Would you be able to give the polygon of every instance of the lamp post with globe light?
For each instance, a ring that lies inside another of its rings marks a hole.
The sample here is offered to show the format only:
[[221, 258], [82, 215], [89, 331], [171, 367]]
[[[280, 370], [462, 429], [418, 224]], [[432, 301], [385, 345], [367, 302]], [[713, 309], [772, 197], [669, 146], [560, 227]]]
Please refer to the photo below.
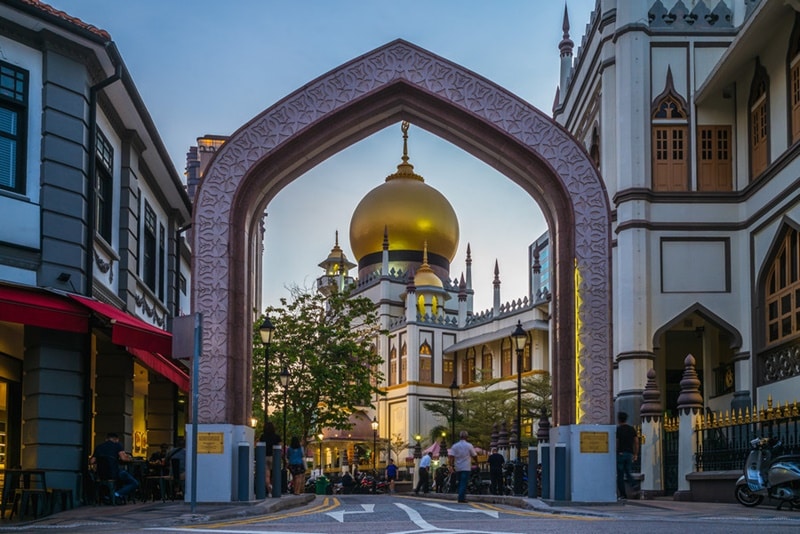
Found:
[[268, 316], [265, 316], [264, 320], [259, 328], [259, 332], [262, 342], [265, 346], [264, 371], [263, 377], [264, 381], [264, 427], [266, 430], [266, 424], [268, 420], [268, 399], [269, 377], [269, 350], [273, 334], [275, 329]]
[[526, 333], [522, 327], [520, 320], [515, 329], [511, 335], [517, 354], [517, 402], [516, 425], [517, 429], [516, 442], [517, 457], [515, 462], [514, 473], [514, 495], [521, 495], [523, 491], [523, 466], [520, 459], [521, 454], [521, 433], [522, 435], [521, 420], [522, 362], [523, 352], [527, 341], [527, 337]]

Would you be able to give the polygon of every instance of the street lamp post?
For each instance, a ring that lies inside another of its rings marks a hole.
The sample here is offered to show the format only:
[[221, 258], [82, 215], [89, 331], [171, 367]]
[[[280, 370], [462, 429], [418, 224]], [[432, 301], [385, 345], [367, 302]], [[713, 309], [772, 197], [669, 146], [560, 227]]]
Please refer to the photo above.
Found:
[[371, 424], [373, 432], [373, 448], [372, 452], [373, 460], [373, 476], [376, 476], [376, 461], [377, 445], [377, 441], [378, 421], [376, 416], [374, 416]]
[[[280, 380], [283, 390], [283, 405], [282, 409], [283, 413], [282, 453], [282, 461], [285, 454], [286, 449], [287, 419], [287, 397], [289, 378], [289, 372], [287, 367], [283, 367], [280, 373]], [[281, 485], [282, 491], [288, 490], [288, 478], [286, 475], [285, 465], [282, 464], [282, 478]]]
[[451, 399], [451, 446], [456, 440], [455, 428], [456, 408], [456, 400], [459, 391], [459, 387], [456, 382], [455, 377], [449, 388]]
[[270, 345], [275, 328], [267, 315], [264, 319], [259, 329], [260, 336], [262, 341], [265, 346], [264, 371], [264, 427], [266, 430], [266, 424], [268, 420], [268, 408], [269, 366], [269, 351]]
[[522, 327], [520, 320], [515, 329], [511, 335], [513, 339], [517, 355], [517, 411], [516, 415], [517, 437], [516, 442], [517, 458], [515, 463], [514, 476], [514, 491], [515, 495], [519, 495], [523, 493], [522, 485], [523, 481], [523, 467], [520, 460], [521, 446], [521, 435], [522, 431], [521, 424], [522, 360], [523, 353], [527, 339], [526, 333]]
[[317, 435], [319, 446], [319, 463], [320, 475], [321, 477], [324, 473], [322, 462], [322, 445], [324, 436], [322, 432], [319, 432]]

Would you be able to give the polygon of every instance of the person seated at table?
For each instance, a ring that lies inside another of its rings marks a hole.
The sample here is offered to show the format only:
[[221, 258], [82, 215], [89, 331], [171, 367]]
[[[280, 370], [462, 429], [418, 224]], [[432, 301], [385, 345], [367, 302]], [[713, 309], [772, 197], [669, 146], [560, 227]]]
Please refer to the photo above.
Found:
[[162, 476], [168, 473], [168, 469], [166, 463], [166, 458], [169, 446], [166, 443], [162, 443], [159, 450], [152, 454], [148, 462], [151, 474], [155, 476]]
[[[180, 482], [178, 490], [182, 495], [183, 491], [183, 487], [182, 483], [185, 479], [186, 458], [185, 439], [184, 437], [179, 437], [177, 441], [176, 446], [169, 450], [165, 458], [165, 465], [169, 468], [172, 479]], [[177, 469], [177, 473], [173, 468], [173, 463]]]
[[120, 462], [128, 463], [132, 461], [132, 457], [125, 451], [116, 433], [110, 432], [106, 434], [106, 441], [96, 446], [95, 450], [89, 460], [90, 465], [96, 465], [98, 480], [115, 480], [120, 487], [114, 491], [113, 496], [109, 496], [109, 500], [115, 504], [123, 502], [127, 496], [137, 489], [139, 485], [138, 481], [127, 470], [120, 468]]

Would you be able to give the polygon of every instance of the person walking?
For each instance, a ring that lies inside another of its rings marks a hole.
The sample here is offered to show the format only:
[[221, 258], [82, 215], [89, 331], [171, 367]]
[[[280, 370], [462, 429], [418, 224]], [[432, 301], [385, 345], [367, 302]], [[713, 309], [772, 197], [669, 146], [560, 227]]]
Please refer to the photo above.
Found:
[[393, 459], [389, 458], [387, 466], [385, 470], [385, 476], [389, 484], [389, 493], [394, 495], [395, 491], [395, 483], [397, 476], [398, 471]]
[[454, 467], [458, 478], [458, 503], [466, 503], [466, 490], [472, 466], [472, 459], [478, 455], [472, 444], [467, 441], [468, 435], [468, 431], [461, 431], [459, 435], [460, 440], [451, 447], [448, 452], [448, 456], [449, 464]]
[[487, 460], [490, 470], [490, 490], [493, 495], [502, 495], [503, 491], [503, 467], [505, 463], [505, 459], [503, 455], [499, 453], [497, 447], [491, 447], [491, 453]]
[[264, 429], [258, 441], [265, 443], [265, 480], [267, 492], [268, 494], [272, 494], [272, 486], [273, 454], [274, 446], [280, 444], [281, 440], [279, 436], [276, 433], [274, 425], [271, 421], [266, 421]]
[[418, 471], [419, 479], [418, 483], [414, 491], [414, 493], [418, 495], [421, 487], [425, 495], [429, 492], [429, 484], [430, 476], [429, 474], [432, 456], [432, 452], [429, 452], [423, 456], [420, 462]]
[[633, 484], [631, 472], [632, 464], [638, 456], [639, 448], [639, 442], [637, 432], [632, 426], [627, 423], [628, 417], [628, 413], [620, 411], [617, 415], [616, 443], [617, 453], [617, 480], [618, 498], [622, 500], [627, 499], [626, 482]]

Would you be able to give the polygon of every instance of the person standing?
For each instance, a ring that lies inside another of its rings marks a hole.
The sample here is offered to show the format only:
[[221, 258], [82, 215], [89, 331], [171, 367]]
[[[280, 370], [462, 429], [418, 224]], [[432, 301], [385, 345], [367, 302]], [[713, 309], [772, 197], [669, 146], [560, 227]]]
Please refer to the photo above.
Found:
[[505, 459], [503, 455], [499, 453], [497, 447], [492, 447], [491, 452], [487, 460], [490, 468], [490, 490], [493, 495], [501, 495], [503, 492], [503, 467], [505, 463]]
[[429, 492], [429, 484], [430, 476], [429, 474], [432, 456], [432, 452], [429, 452], [423, 456], [420, 462], [418, 471], [419, 479], [418, 483], [414, 491], [414, 493], [418, 495], [421, 487], [425, 495]]
[[472, 466], [472, 459], [478, 455], [471, 443], [467, 441], [468, 435], [468, 431], [461, 431], [459, 435], [460, 440], [451, 447], [448, 452], [448, 456], [449, 464], [454, 467], [458, 478], [458, 503], [466, 503], [466, 489]]
[[292, 475], [292, 490], [295, 495], [299, 495], [304, 492], [305, 473], [306, 469], [305, 462], [305, 456], [304, 451], [297, 436], [292, 436], [290, 445], [287, 451], [287, 459], [289, 470]]
[[619, 499], [627, 499], [626, 482], [633, 483], [631, 472], [632, 464], [638, 456], [639, 448], [639, 442], [637, 432], [632, 426], [627, 423], [628, 417], [628, 413], [620, 411], [617, 415], [616, 443], [617, 453], [617, 486]]
[[263, 432], [259, 439], [259, 442], [264, 442], [266, 447], [265, 453], [266, 457], [265, 466], [265, 481], [268, 495], [272, 493], [272, 482], [271, 477], [273, 469], [273, 450], [275, 445], [279, 445], [281, 441], [280, 437], [276, 433], [274, 425], [271, 421], [266, 421]]
[[89, 461], [90, 465], [96, 465], [98, 479], [103, 480], [115, 480], [121, 487], [114, 491], [113, 495], [109, 496], [109, 501], [117, 505], [140, 486], [138, 482], [127, 470], [120, 468], [120, 462], [130, 463], [133, 459], [124, 449], [116, 433], [110, 432], [106, 435], [106, 440], [96, 447]]
[[385, 476], [389, 484], [389, 493], [394, 495], [395, 491], [395, 482], [397, 478], [397, 467], [394, 462], [393, 458], [389, 458], [387, 466], [385, 470]]

